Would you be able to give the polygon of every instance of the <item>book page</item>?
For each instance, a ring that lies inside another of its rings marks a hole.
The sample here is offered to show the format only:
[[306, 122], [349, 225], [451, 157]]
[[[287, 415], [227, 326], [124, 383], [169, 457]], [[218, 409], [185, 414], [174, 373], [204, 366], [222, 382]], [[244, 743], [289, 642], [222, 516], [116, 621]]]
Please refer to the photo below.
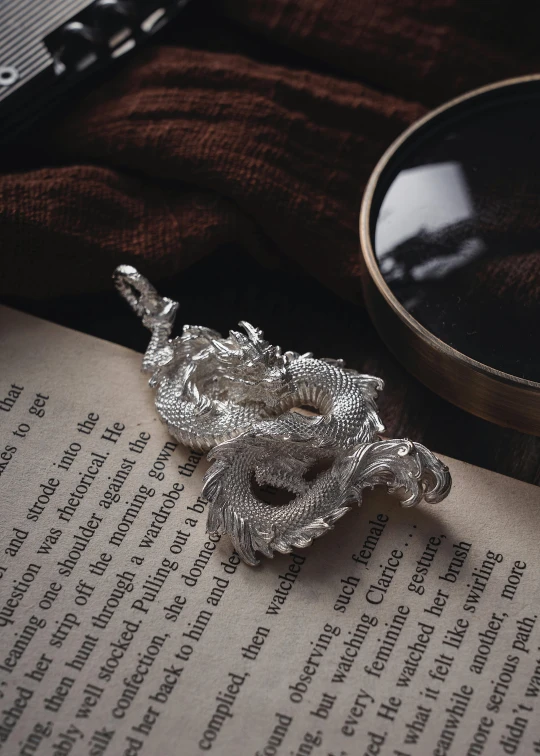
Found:
[[177, 445], [158, 419], [146, 378], [140, 372], [141, 356], [124, 348], [3, 308], [0, 329], [0, 749], [8, 754], [161, 755], [230, 754], [236, 756], [467, 755], [540, 753], [539, 489], [448, 459], [454, 480], [452, 495], [440, 505], [405, 509], [381, 492], [374, 492], [311, 547], [248, 567], [239, 560], [227, 538], [205, 533], [207, 503], [199, 494], [207, 464], [203, 456]]

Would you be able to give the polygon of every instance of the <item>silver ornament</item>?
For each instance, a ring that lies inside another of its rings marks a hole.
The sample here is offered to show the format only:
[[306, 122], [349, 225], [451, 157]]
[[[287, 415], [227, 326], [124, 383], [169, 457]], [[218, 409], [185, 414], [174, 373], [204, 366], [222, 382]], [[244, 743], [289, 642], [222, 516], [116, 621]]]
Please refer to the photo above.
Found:
[[[378, 378], [347, 369], [341, 360], [315, 359], [311, 353], [284, 352], [264, 340], [262, 331], [242, 321], [243, 333], [232, 330], [226, 339], [214, 330], [198, 326], [185, 326], [181, 336], [170, 339], [178, 304], [159, 295], [149, 282], [130, 265], [117, 267], [114, 276], [116, 286], [153, 334], [143, 359], [143, 370], [151, 374], [150, 383], [156, 390], [156, 408], [172, 436], [186, 446], [205, 451], [215, 461], [205, 477], [203, 495], [209, 500], [208, 531], [229, 535], [240, 555], [248, 564], [257, 564], [256, 551], [271, 557], [274, 551], [285, 553], [306, 546], [332, 527], [333, 523], [361, 499], [363, 489], [382, 484], [406, 506], [412, 506], [424, 498], [428, 503], [442, 500], [450, 491], [451, 479], [447, 467], [424, 447], [406, 440], [384, 440], [380, 435], [384, 429], [375, 401], [384, 383]], [[285, 489], [295, 496], [287, 505], [276, 506], [263, 501], [252, 483]], [[294, 410], [307, 406], [316, 412], [305, 414]]]

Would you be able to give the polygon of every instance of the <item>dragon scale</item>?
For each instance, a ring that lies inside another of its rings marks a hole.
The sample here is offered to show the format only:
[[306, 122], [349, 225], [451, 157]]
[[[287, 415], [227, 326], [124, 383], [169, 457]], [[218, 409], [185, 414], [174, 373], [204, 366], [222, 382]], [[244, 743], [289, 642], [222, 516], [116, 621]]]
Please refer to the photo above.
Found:
[[[436, 503], [448, 494], [451, 481], [446, 467], [425, 447], [404, 439], [382, 440], [358, 445], [345, 453], [332, 453], [302, 443], [284, 442], [283, 454], [276, 455], [276, 439], [256, 433], [247, 433], [231, 441], [221, 444], [210, 453], [209, 458], [215, 460], [206, 476], [203, 494], [210, 502], [208, 529], [213, 532], [230, 534], [237, 551], [248, 564], [257, 565], [256, 550], [270, 557], [275, 550], [286, 554], [294, 548], [303, 548], [330, 529], [334, 522], [346, 513], [355, 502], [361, 503], [363, 489], [383, 485], [406, 506], [414, 506], [424, 498], [428, 503]], [[292, 501], [284, 505], [263, 502], [254, 492], [253, 480], [260, 486], [269, 485], [287, 490], [296, 495]], [[311, 481], [305, 477], [312, 466], [321, 461], [332, 463]], [[259, 429], [263, 433], [264, 422]]]
[[[382, 384], [379, 379], [359, 374], [329, 362], [291, 353], [285, 353], [283, 371], [288, 389], [271, 405], [260, 400], [248, 400], [240, 395], [234, 377], [221, 376], [221, 380], [216, 380], [216, 373], [207, 376], [208, 365], [184, 359], [180, 365], [174, 361], [163, 370], [156, 392], [156, 404], [158, 411], [167, 424], [170, 432], [184, 445], [205, 451], [236, 436], [262, 420], [269, 420], [268, 432], [316, 440], [319, 445], [349, 445], [373, 439], [373, 434], [384, 429], [377, 416], [374, 399]], [[291, 409], [308, 405], [319, 411], [319, 416], [308, 418], [297, 413], [287, 413]]]

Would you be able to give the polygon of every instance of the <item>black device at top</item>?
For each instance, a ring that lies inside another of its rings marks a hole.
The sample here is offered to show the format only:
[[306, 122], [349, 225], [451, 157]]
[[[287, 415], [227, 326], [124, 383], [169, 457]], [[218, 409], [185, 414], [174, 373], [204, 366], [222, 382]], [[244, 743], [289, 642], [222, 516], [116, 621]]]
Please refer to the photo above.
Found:
[[61, 98], [63, 94], [75, 86], [90, 74], [113, 64], [161, 29], [187, 5], [187, 0], [0, 0], [0, 141], [4, 143], [9, 141]]

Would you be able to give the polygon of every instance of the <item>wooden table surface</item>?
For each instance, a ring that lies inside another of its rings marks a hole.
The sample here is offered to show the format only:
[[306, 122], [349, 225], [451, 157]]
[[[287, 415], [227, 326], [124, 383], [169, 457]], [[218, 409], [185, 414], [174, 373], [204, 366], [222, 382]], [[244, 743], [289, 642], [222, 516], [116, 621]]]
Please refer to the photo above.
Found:
[[[240, 251], [224, 250], [194, 266], [180, 276], [160, 283], [159, 292], [181, 302], [176, 324], [179, 330], [183, 323], [204, 325], [225, 333], [242, 319], [262, 328], [268, 341], [299, 352], [313, 351], [316, 356], [344, 358], [348, 366], [384, 378], [386, 388], [378, 401], [388, 436], [409, 438], [423, 443], [434, 451], [540, 486], [540, 439], [497, 426], [470, 415], [441, 399], [408, 374], [392, 356], [379, 338], [366, 312], [361, 306], [342, 300], [303, 273], [266, 269]], [[148, 344], [148, 333], [113, 289], [108, 294], [38, 302], [13, 297], [3, 302], [61, 324], [131, 347], [142, 352]]]

